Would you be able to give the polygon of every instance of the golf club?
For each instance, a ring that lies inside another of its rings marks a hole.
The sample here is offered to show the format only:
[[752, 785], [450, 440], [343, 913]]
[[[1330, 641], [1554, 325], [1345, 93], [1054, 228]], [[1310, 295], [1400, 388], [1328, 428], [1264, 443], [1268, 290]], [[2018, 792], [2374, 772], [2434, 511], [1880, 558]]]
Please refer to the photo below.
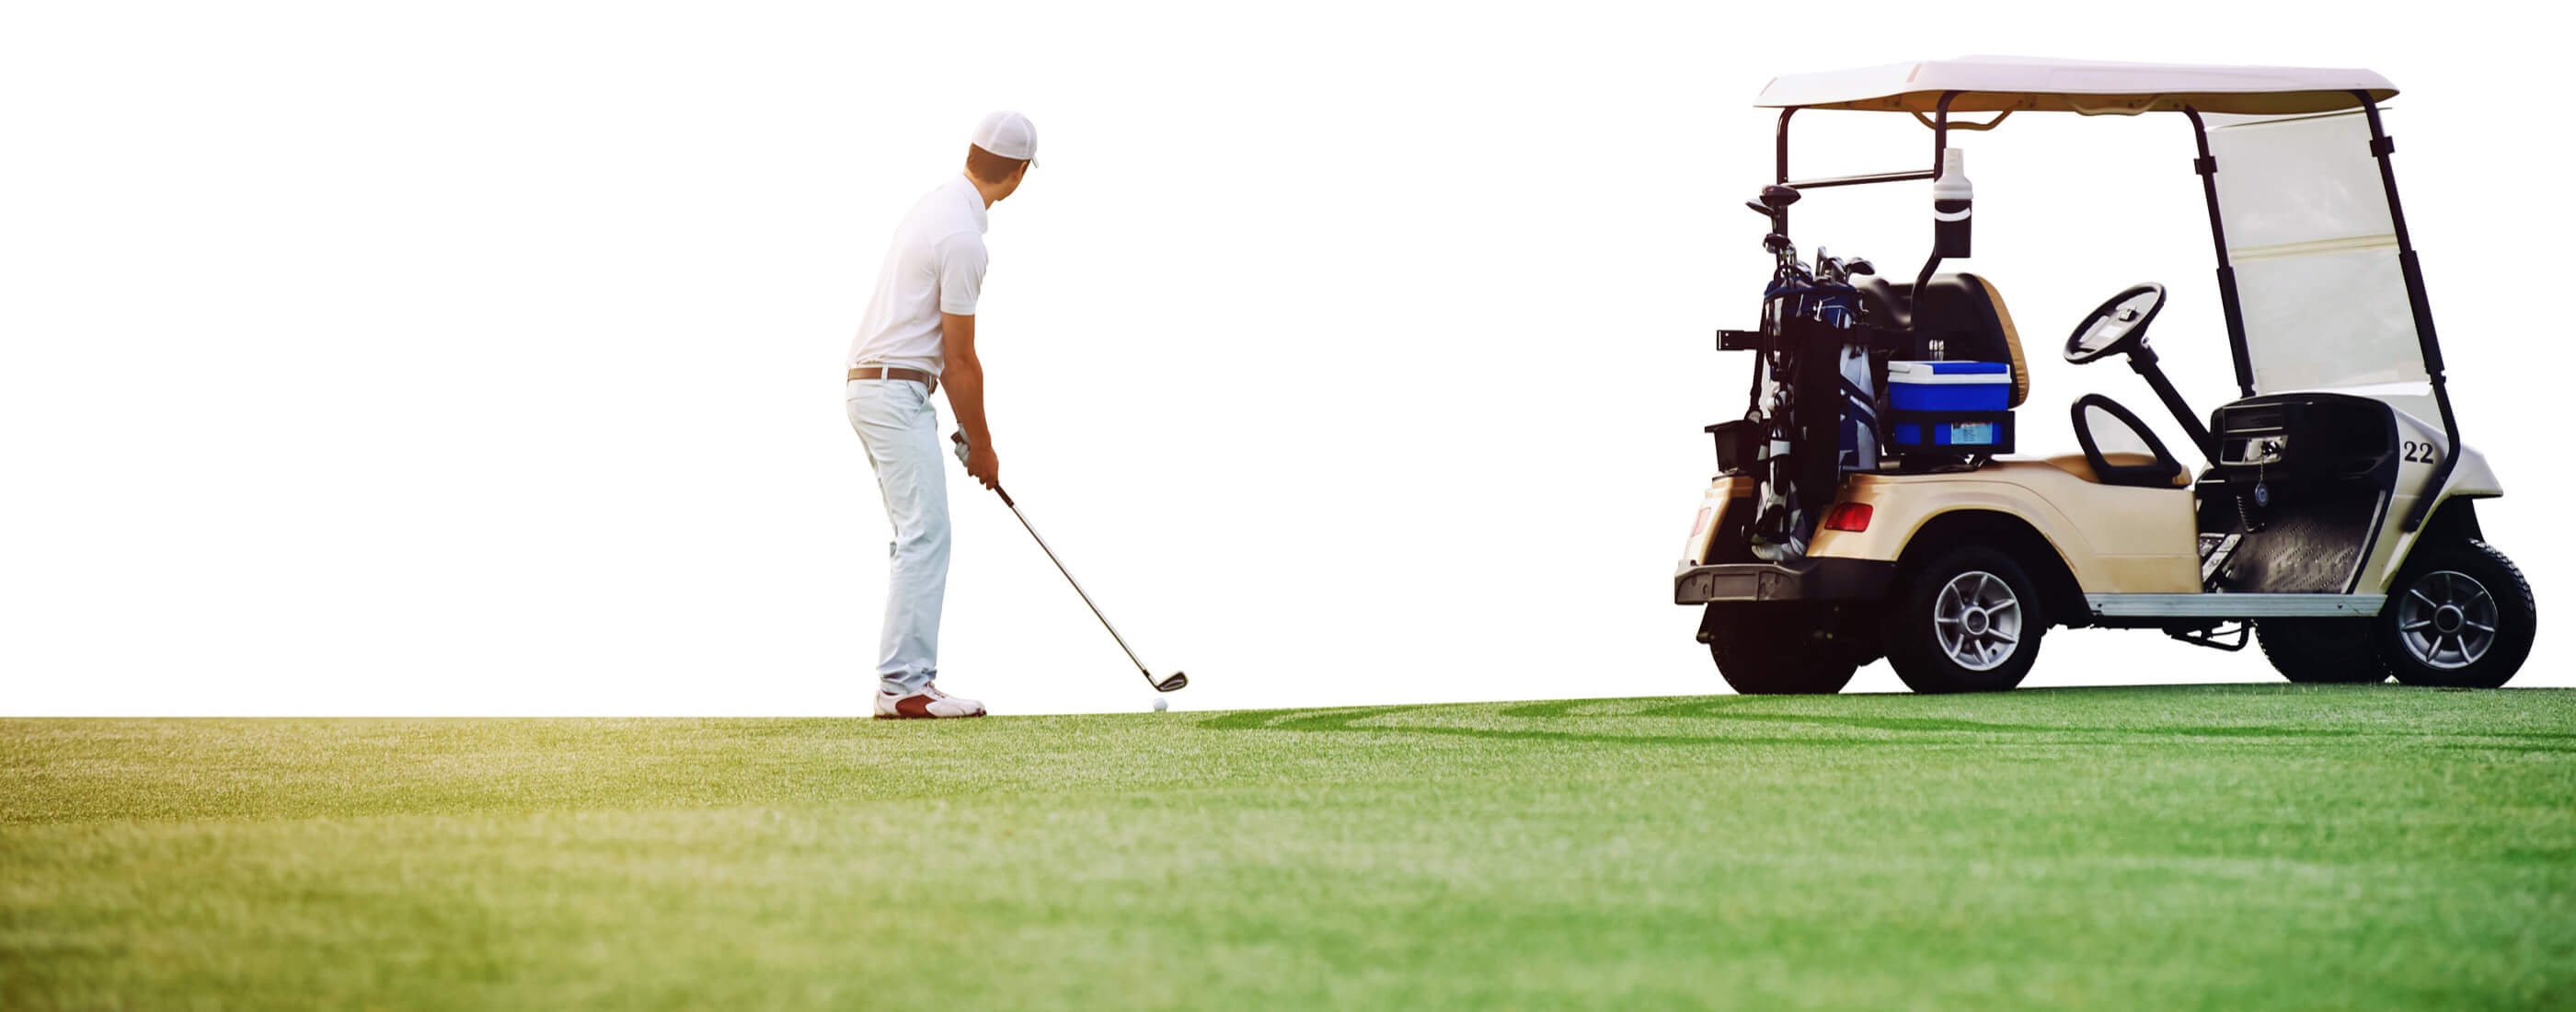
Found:
[[[1185, 673], [1176, 671], [1168, 678], [1158, 681], [1136, 656], [1117, 631], [1023, 514], [1009, 494], [997, 484], [992, 488], [1073, 587], [1155, 691], [1167, 693], [1186, 687], [1188, 681]], [[956, 455], [964, 464], [969, 457], [970, 445], [960, 430], [950, 435]]]

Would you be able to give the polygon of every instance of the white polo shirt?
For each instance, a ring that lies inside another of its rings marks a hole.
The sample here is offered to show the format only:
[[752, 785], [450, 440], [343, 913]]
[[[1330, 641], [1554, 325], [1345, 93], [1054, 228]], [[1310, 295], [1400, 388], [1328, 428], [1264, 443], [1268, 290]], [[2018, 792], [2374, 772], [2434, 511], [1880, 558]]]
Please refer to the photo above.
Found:
[[864, 364], [908, 367], [938, 375], [945, 364], [940, 314], [974, 315], [989, 258], [981, 236], [987, 229], [987, 210], [979, 191], [962, 172], [917, 201], [897, 228], [866, 314], [846, 358], [845, 366]]

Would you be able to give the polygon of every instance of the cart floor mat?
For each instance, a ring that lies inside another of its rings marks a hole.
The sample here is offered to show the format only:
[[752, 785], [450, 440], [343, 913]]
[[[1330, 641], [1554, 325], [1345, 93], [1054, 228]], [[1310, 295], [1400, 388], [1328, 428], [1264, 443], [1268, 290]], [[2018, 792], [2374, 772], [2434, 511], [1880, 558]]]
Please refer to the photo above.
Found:
[[2369, 544], [2372, 524], [2379, 514], [2380, 495], [2372, 494], [2270, 511], [2261, 530], [2248, 532], [2211, 583], [2212, 589], [2243, 593], [2342, 593], [2349, 587]]

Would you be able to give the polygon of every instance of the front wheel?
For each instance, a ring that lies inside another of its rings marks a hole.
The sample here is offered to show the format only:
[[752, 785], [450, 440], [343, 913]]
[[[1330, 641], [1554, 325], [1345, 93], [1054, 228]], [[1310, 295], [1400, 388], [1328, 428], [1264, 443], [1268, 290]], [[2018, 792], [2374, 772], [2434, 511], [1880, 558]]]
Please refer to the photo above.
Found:
[[1949, 551], [1920, 566], [1908, 566], [1886, 617], [1884, 640], [1887, 657], [1901, 680], [1919, 694], [2000, 691], [2014, 688], [2033, 666], [2045, 627], [2032, 580], [2012, 557], [1991, 547], [1969, 546]]
[[2266, 618], [2255, 623], [2262, 651], [2276, 670], [2291, 682], [2315, 684], [2377, 684], [2389, 677], [2369, 630], [2372, 619], [2357, 617], [2333, 617], [2329, 618]]
[[2402, 683], [2421, 686], [2495, 688], [2506, 684], [2527, 657], [2536, 635], [2536, 606], [2527, 582], [2507, 557], [2481, 541], [2469, 540], [2455, 544], [2417, 548], [2393, 586], [2388, 601], [2373, 622], [2377, 650], [2389, 671]]
[[1720, 673], [1729, 686], [1741, 694], [1832, 694], [1841, 691], [1864, 660], [1852, 635], [1853, 624], [1840, 605], [1821, 602], [1729, 602], [1708, 604], [1701, 631]]

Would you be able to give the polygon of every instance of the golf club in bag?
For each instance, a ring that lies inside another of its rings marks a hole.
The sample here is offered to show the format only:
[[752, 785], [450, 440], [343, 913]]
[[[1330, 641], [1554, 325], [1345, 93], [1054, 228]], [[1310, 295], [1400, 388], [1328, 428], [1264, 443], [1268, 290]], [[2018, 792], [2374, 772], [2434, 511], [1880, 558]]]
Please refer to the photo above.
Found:
[[[1017, 507], [1011, 496], [997, 484], [993, 489], [1077, 592], [1151, 686], [1158, 692], [1169, 693], [1185, 687], [1188, 683], [1185, 673], [1177, 671], [1167, 678], [1158, 681], [1136, 656], [1117, 631], [1060, 560]], [[967, 462], [970, 452], [970, 443], [960, 430], [951, 434], [954, 451], [962, 464]]]

